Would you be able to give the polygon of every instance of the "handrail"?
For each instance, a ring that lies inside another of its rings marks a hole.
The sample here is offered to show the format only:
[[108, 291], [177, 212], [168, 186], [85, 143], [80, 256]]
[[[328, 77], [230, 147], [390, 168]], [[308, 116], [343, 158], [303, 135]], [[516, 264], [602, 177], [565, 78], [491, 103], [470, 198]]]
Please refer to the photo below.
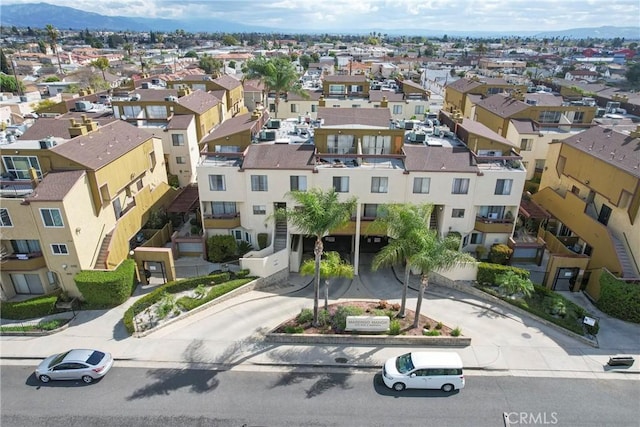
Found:
[[636, 274], [640, 273], [640, 269], [632, 251], [631, 252], [631, 247], [629, 243], [625, 232], [623, 232], [624, 242], [625, 240], [626, 248], [627, 252], [633, 262], [633, 263], [635, 267]]
[[98, 243], [94, 251], [94, 253], [92, 259], [91, 266], [95, 266], [95, 263], [97, 259], [97, 255], [99, 254], [100, 245], [101, 247], [103, 241], [104, 235], [103, 235], [106, 224], [103, 224], [100, 235], [100, 238], [98, 239]]

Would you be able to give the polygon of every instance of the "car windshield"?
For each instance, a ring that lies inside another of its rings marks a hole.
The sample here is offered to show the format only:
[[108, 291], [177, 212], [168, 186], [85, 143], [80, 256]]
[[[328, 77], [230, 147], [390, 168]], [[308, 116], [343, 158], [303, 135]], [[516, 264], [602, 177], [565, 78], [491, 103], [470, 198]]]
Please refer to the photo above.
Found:
[[52, 359], [48, 366], [50, 368], [60, 363], [67, 355], [70, 351], [66, 351], [68, 352], [61, 353]]
[[94, 351], [89, 357], [86, 361], [88, 364], [92, 365], [96, 365], [102, 360], [105, 355], [103, 352], [98, 351]]
[[411, 359], [411, 355], [412, 354], [408, 353], [398, 357], [396, 360], [396, 367], [399, 373], [405, 374], [413, 370], [414, 366]]

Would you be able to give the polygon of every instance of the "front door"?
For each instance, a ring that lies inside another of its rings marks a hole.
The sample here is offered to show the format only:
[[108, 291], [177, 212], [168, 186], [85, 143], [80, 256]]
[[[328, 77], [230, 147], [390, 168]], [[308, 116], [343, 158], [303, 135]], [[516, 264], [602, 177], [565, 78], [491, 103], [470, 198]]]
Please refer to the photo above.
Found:
[[610, 217], [611, 215], [612, 209], [608, 207], [609, 206], [603, 204], [600, 211], [598, 218], [598, 222], [602, 223], [603, 225], [607, 225]]
[[576, 278], [578, 274], [579, 270], [578, 268], [558, 268], [556, 272], [555, 278], [553, 286], [553, 290], [558, 291], [572, 291]]

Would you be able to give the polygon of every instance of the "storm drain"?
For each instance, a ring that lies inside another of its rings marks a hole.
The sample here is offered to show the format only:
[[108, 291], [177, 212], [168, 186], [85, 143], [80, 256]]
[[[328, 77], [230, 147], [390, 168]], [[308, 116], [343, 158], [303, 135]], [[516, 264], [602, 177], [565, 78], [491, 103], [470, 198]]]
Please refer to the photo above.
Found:
[[348, 359], [343, 357], [339, 357], [334, 359], [336, 363], [344, 364], [348, 362]]

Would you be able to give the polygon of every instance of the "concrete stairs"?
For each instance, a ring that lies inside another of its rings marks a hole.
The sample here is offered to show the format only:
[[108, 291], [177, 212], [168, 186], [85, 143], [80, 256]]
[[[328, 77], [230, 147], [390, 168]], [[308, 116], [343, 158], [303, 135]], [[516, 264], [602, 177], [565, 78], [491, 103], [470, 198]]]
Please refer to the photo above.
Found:
[[94, 267], [96, 269], [106, 269], [107, 267], [106, 265], [109, 245], [112, 238], [113, 232], [109, 232], [104, 236]]
[[276, 220], [274, 238], [274, 252], [277, 252], [286, 248], [287, 242], [287, 224], [286, 220]]
[[622, 241], [615, 237], [616, 236], [611, 235], [614, 245], [617, 256], [621, 264], [622, 268], [622, 273], [624, 278], [638, 278], [638, 273], [628, 252], [626, 247]]

